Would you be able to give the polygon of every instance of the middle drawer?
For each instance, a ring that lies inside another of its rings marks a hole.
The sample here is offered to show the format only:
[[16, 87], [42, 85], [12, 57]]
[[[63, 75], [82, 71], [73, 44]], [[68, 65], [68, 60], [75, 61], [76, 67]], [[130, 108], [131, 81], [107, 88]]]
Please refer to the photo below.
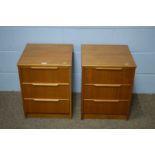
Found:
[[131, 85], [115, 84], [85, 84], [84, 87], [83, 92], [84, 90], [84, 99], [124, 99], [128, 100], [130, 97], [131, 92], [130, 94], [132, 88]]
[[24, 98], [51, 98], [64, 99], [68, 99], [70, 95], [69, 92], [70, 92], [69, 89], [70, 88], [68, 83], [62, 83], [64, 84], [60, 83], [22, 83], [23, 93]]

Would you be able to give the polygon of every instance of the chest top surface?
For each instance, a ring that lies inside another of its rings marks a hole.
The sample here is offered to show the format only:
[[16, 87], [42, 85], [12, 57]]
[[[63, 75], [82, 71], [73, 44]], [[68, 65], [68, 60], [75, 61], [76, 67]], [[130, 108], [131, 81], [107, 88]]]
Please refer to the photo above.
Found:
[[113, 67], [117, 66], [124, 67], [136, 67], [136, 65], [132, 56], [127, 45], [82, 45], [82, 66], [109, 66]]
[[65, 44], [27, 44], [22, 55], [21, 56], [18, 62], [18, 66], [43, 66], [41, 65], [48, 66], [71, 66], [72, 62], [72, 52], [73, 46], [68, 44], [69, 45]]

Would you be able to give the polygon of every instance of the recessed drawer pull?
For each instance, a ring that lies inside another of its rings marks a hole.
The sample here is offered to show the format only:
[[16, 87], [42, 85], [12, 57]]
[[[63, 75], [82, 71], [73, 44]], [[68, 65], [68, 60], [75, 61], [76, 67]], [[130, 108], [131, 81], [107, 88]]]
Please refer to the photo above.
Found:
[[54, 101], [53, 102], [65, 101], [69, 101], [69, 99], [57, 99], [43, 98], [24, 98], [24, 100], [38, 101], [44, 101], [42, 102], [47, 101], [52, 101], [50, 102]]
[[59, 102], [61, 100], [57, 99], [33, 99], [33, 101], [43, 101], [44, 102], [45, 101], [50, 102], [48, 101], [53, 102]]
[[96, 70], [122, 70], [124, 68], [109, 68], [97, 67]]
[[59, 68], [57, 67], [29, 67], [32, 69], [50, 69], [55, 70]]
[[24, 82], [21, 84], [26, 85], [39, 86], [66, 86], [70, 84], [68, 83], [34, 83], [28, 82]]
[[93, 84], [93, 86], [100, 87], [121, 87], [123, 85], [119, 84]]
[[50, 84], [46, 83], [48, 84], [44, 83], [32, 83], [32, 86], [59, 86], [59, 84], [57, 83]]
[[120, 100], [102, 100], [97, 99], [93, 100], [93, 102], [120, 102]]

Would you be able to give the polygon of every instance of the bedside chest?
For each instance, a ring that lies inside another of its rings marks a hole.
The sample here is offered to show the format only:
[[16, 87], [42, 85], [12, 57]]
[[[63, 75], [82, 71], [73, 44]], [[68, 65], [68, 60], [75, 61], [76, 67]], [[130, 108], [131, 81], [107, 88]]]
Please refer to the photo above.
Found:
[[27, 117], [66, 117], [71, 118], [72, 114], [72, 75], [72, 53], [73, 47], [72, 45], [50, 44], [28, 44], [25, 49], [18, 63], [18, 67], [20, 82], [21, 89], [23, 100], [23, 105], [26, 118]]
[[132, 90], [134, 78], [136, 65], [130, 52], [127, 45], [82, 45], [82, 90], [81, 115], [81, 119], [86, 118], [115, 118], [128, 119], [130, 109], [132, 93]]

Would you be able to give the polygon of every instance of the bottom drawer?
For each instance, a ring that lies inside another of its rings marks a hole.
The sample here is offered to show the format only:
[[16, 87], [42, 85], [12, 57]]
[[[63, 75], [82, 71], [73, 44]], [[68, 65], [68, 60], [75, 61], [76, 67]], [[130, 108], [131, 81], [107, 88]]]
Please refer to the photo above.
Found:
[[95, 100], [91, 99], [89, 100], [84, 100], [83, 110], [85, 114], [97, 114], [114, 115], [126, 115], [128, 113], [129, 107], [129, 101], [124, 101], [114, 100], [112, 101], [108, 100], [110, 101], [106, 100], [108, 101], [100, 100]]
[[67, 100], [59, 100], [55, 99], [51, 100], [41, 99], [33, 99], [29, 100], [24, 100], [25, 108], [26, 113], [37, 113], [41, 114], [39, 113], [50, 114], [65, 114], [69, 113], [70, 109], [69, 102], [71, 101]]

